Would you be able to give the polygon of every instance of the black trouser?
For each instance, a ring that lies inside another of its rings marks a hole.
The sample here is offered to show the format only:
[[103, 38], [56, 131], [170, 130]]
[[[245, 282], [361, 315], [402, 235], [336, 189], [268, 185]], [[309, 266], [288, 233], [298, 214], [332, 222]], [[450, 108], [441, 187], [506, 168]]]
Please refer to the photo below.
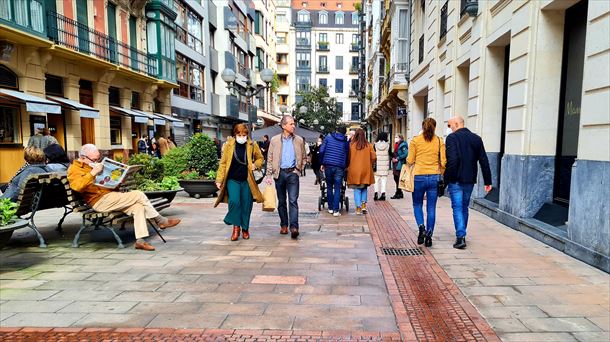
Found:
[[400, 174], [396, 174], [396, 172], [393, 172], [393, 176], [396, 186], [396, 188], [395, 195], [400, 194], [398, 195], [403, 195], [402, 189], [399, 188], [398, 185], [399, 187], [400, 178]]

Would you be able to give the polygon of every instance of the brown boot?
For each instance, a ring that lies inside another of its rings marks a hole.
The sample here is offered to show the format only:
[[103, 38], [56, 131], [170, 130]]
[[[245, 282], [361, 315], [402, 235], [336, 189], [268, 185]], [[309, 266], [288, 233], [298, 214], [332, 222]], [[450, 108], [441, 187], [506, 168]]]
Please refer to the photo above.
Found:
[[244, 240], [248, 240], [250, 237], [249, 231], [247, 230], [242, 230], [242, 237]]
[[282, 226], [280, 230], [280, 234], [288, 234], [288, 227], [286, 226]]
[[233, 232], [231, 236], [231, 241], [237, 241], [239, 239], [240, 231], [240, 227], [236, 226], [233, 226]]

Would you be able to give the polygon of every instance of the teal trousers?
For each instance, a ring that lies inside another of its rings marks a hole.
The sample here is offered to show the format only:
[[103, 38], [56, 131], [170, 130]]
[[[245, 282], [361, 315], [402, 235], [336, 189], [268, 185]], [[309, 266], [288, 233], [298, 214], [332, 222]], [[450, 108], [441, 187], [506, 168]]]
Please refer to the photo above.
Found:
[[225, 224], [229, 225], [238, 226], [243, 230], [247, 231], [249, 228], [250, 218], [253, 205], [253, 197], [247, 181], [243, 181], [227, 180], [228, 204], [228, 211], [224, 219]]

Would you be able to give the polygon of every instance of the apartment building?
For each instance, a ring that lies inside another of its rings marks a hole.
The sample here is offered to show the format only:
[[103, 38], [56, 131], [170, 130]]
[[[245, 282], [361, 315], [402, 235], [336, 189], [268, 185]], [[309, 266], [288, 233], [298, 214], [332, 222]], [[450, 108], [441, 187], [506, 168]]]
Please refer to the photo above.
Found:
[[276, 102], [281, 112], [287, 112], [290, 107], [294, 105], [294, 97], [296, 93], [295, 81], [296, 79], [292, 70], [295, 61], [294, 54], [289, 52], [294, 51], [294, 41], [295, 37], [293, 29], [291, 32], [292, 14], [290, 0], [276, 0], [275, 24], [276, 42], [276, 71], [278, 75], [279, 86], [276, 96]]
[[374, 136], [379, 132], [384, 131], [391, 135], [400, 134], [406, 135], [408, 124], [408, 99], [407, 95], [409, 78], [410, 33], [411, 18], [409, 0], [369, 0], [365, 8], [370, 15], [367, 15], [367, 35], [366, 39], [367, 79], [366, 111], [365, 118]]
[[75, 156], [83, 144], [95, 143], [105, 155], [116, 158], [130, 156], [140, 135], [169, 135], [176, 119], [171, 116], [170, 94], [176, 83], [175, 49], [174, 44], [176, 11], [172, 0], [131, 1], [28, 1], [6, 0], [0, 2], [0, 128], [0, 182], [6, 182], [23, 163], [23, 148], [37, 129], [47, 127], [70, 155]]
[[359, 67], [359, 21], [358, 12], [355, 7], [358, 0], [329, 1], [319, 0], [292, 0], [292, 8], [293, 30], [295, 39], [294, 50], [296, 60], [293, 68], [296, 80], [295, 95], [295, 102], [298, 103], [300, 98], [297, 92], [309, 90], [310, 85], [327, 87], [330, 96], [336, 98], [337, 108], [342, 114], [343, 122], [360, 122], [360, 105], [358, 101], [359, 81], [358, 77]]
[[408, 136], [416, 135], [425, 116], [437, 119], [437, 134], [444, 135], [447, 119], [456, 114], [466, 118], [466, 126], [483, 138], [492, 170], [494, 191], [484, 194], [481, 181], [474, 193], [474, 207], [501, 222], [603, 270], [610, 271], [610, 210], [607, 191], [610, 180], [610, 62], [610, 43], [608, 36], [610, 9], [607, 2], [587, 0], [564, 1], [556, 0], [526, 1], [495, 0], [485, 1], [440, 1], [416, 0], [412, 2], [410, 81], [408, 92], [409, 115]]

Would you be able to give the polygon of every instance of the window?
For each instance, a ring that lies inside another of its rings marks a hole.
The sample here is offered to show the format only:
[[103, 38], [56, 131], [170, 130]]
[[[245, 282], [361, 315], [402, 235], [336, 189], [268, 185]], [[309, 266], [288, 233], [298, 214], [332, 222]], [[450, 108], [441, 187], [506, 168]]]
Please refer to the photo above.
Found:
[[277, 56], [277, 63], [280, 64], [287, 64], [288, 62], [288, 55], [286, 54], [282, 54], [278, 53]]
[[131, 104], [131, 108], [134, 109], [140, 109], [140, 93], [133, 91], [132, 90]]
[[254, 29], [255, 33], [260, 35], [265, 36], [265, 20], [261, 12], [260, 11], [256, 11], [254, 26]]
[[[398, 48], [398, 56], [408, 56], [409, 52], [408, 50], [409, 46], [409, 27], [410, 23], [409, 22], [410, 18], [409, 17], [408, 10], [399, 10], [399, 24], [397, 44]], [[405, 64], [401, 65], [402, 70], [407, 70], [407, 66], [405, 62]]]
[[[203, 38], [202, 29], [202, 18], [188, 8], [180, 1], [175, 1], [175, 7], [177, 10], [177, 17], [175, 21], [176, 25], [176, 39], [180, 41], [199, 53], [203, 54], [202, 42]], [[166, 38], [162, 36], [161, 39]]]
[[343, 56], [336, 56], [336, 64], [335, 68], [338, 70], [343, 70]]
[[443, 6], [441, 9], [440, 16], [440, 29], [439, 38], [441, 39], [445, 36], [447, 32], [448, 6], [448, 0]]
[[358, 121], [360, 120], [359, 115], [359, 103], [355, 102], [353, 103], [351, 103], [351, 120], [354, 121]]
[[310, 80], [308, 76], [300, 76], [298, 77], [297, 78], [297, 91], [308, 91], [309, 89]]
[[309, 68], [310, 66], [310, 53], [307, 53], [303, 52], [301, 53], [297, 53], [297, 66], [300, 67], [305, 68]]
[[4, 106], [0, 106], [0, 144], [13, 144], [20, 143], [19, 127], [20, 127], [19, 123], [18, 108], [16, 107]]
[[205, 98], [204, 94], [205, 84], [204, 79], [205, 75], [204, 71], [204, 67], [182, 55], [178, 54], [176, 56], [176, 65], [177, 79], [179, 87], [174, 89], [174, 94], [199, 102], [205, 102]]
[[257, 71], [260, 71], [265, 68], [265, 62], [264, 58], [265, 54], [263, 49], [261, 48], [257, 48], [256, 51], [255, 68], [256, 66]]
[[277, 44], [286, 44], [287, 42], [287, 33], [283, 32], [279, 32], [276, 34]]
[[335, 92], [338, 93], [343, 93], [343, 79], [336, 79], [335, 82]]
[[297, 20], [298, 22], [305, 23], [310, 21], [310, 17], [309, 12], [305, 11], [301, 11], [297, 13], [299, 14], [298, 15]]
[[355, 45], [359, 44], [359, 34], [352, 34], [352, 44], [357, 44]]
[[111, 145], [120, 145], [122, 144], [122, 140], [121, 117], [119, 116], [115, 116], [111, 115], [110, 118], [110, 131]]
[[342, 12], [337, 12], [335, 15], [335, 24], [339, 25], [343, 25], [344, 23], [344, 13]]
[[351, 66], [350, 69], [353, 70], [358, 70], [359, 62], [359, 57], [357, 56], [352, 56]]
[[319, 17], [319, 24], [328, 24], [328, 16], [327, 12], [320, 12]]
[[310, 40], [311, 34], [312, 33], [304, 31], [300, 31], [298, 32], [297, 33], [297, 45], [308, 45], [310, 44]]
[[320, 33], [318, 37], [318, 42], [328, 42], [328, 34], [326, 33]]
[[116, 106], [120, 106], [120, 93], [119, 88], [113, 87], [109, 87], [108, 92], [109, 90], [109, 104], [112, 105]]
[[319, 87], [327, 87], [327, 79], [325, 78], [320, 78], [319, 81]]
[[[33, 0], [27, 1], [23, 0], [19, 1], [11, 0], [0, 1], [0, 18], [14, 22], [21, 26], [28, 27], [33, 30], [39, 32], [44, 32], [44, 28], [42, 0]], [[14, 15], [11, 12], [11, 7], [13, 7]]]
[[343, 102], [336, 102], [336, 112], [340, 114], [344, 113], [343, 112]]
[[277, 12], [276, 15], [276, 22], [279, 23], [287, 23], [287, 17], [285, 12]]
[[338, 33], [335, 35], [336, 39], [336, 44], [343, 44], [344, 42], [344, 37], [343, 33]]
[[282, 86], [288, 85], [288, 75], [278, 75], [279, 84]]
[[328, 72], [327, 56], [319, 56], [319, 64], [318, 62], [320, 72]]
[[351, 82], [351, 91], [357, 94], [359, 90], [359, 80], [357, 79], [352, 79]]
[[45, 93], [48, 95], [53, 95], [63, 97], [63, 79], [60, 77], [47, 74], [45, 74]]
[[359, 21], [359, 17], [358, 12], [353, 12], [352, 15], [352, 25], [358, 25]]

